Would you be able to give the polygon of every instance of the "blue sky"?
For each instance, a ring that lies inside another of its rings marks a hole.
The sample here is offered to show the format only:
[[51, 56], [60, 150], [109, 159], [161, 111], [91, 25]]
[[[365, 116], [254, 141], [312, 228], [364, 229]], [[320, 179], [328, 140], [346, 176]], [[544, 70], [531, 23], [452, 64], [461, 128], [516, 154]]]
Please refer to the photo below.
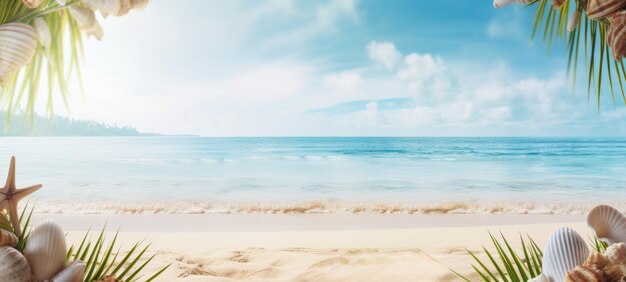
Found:
[[185, 0], [175, 1], [153, 0], [145, 10], [134, 12], [124, 17], [100, 19], [106, 33], [101, 43], [90, 38], [85, 45], [85, 96], [73, 95], [70, 102], [71, 116], [136, 127], [142, 131], [170, 134], [191, 134], [219, 136], [480, 136], [623, 135], [626, 131], [626, 112], [620, 102], [603, 101], [603, 111], [598, 113], [594, 101], [588, 102], [583, 86], [575, 96], [572, 92], [572, 83], [565, 75], [565, 52], [562, 45], [556, 44], [550, 57], [541, 42], [529, 42], [533, 10], [513, 5], [496, 11], [490, 1], [373, 1], [345, 0], [323, 1], [227, 1]]

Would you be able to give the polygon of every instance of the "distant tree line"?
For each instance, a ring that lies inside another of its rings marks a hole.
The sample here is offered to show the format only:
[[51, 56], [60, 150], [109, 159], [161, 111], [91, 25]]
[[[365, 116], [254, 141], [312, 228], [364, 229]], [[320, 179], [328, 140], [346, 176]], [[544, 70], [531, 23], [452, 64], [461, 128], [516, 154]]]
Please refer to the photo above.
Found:
[[32, 116], [20, 113], [9, 115], [5, 112], [0, 112], [0, 136], [135, 136], [146, 135], [139, 132], [134, 128], [125, 126], [121, 127], [116, 125], [111, 125], [89, 120], [78, 120], [60, 116], [44, 117], [36, 115]]

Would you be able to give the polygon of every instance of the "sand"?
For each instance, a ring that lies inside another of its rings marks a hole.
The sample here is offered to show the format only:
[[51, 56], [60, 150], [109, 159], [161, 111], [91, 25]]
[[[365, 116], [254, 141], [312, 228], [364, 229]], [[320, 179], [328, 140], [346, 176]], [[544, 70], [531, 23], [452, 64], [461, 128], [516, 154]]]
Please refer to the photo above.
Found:
[[69, 242], [77, 242], [91, 224], [97, 230], [106, 222], [112, 231], [121, 228], [120, 239], [128, 247], [140, 240], [152, 241], [151, 250], [158, 255], [148, 271], [170, 263], [173, 265], [157, 281], [455, 281], [459, 280], [449, 269], [453, 269], [475, 280], [470, 267], [471, 260], [464, 248], [481, 253], [481, 245], [490, 246], [488, 232], [501, 232], [513, 241], [516, 249], [519, 233], [532, 235], [542, 247], [552, 231], [561, 226], [573, 227], [584, 236], [592, 232], [586, 226], [583, 215], [375, 215], [367, 214], [345, 215], [231, 214], [211, 215], [102, 215], [35, 214], [34, 222], [53, 217], [68, 231]]

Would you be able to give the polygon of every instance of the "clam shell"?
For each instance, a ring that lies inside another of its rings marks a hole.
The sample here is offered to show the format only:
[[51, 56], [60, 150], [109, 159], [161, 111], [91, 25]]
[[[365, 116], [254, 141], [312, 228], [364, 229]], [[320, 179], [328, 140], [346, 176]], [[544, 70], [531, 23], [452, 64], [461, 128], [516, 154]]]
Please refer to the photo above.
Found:
[[626, 217], [619, 211], [607, 205], [601, 205], [592, 209], [587, 216], [587, 222], [590, 227], [594, 229], [598, 238], [611, 244], [622, 242], [626, 242]]
[[0, 25], [0, 86], [7, 76], [29, 63], [29, 62], [35, 53], [35, 49], [37, 45], [37, 36], [33, 27], [23, 23], [10, 23], [6, 24]]
[[589, 0], [587, 4], [586, 10], [588, 18], [596, 20], [606, 17], [626, 7], [626, 1], [620, 0]]
[[605, 255], [611, 264], [619, 264], [626, 263], [626, 246], [622, 243], [617, 243], [619, 244], [614, 244], [608, 247], [606, 251], [605, 250]]
[[571, 228], [559, 228], [549, 239], [544, 250], [543, 263], [543, 271], [542, 275], [550, 281], [555, 282], [562, 282], [567, 273], [583, 263], [587, 258], [589, 254], [589, 250], [583, 238]]
[[50, 278], [61, 270], [65, 264], [65, 258], [67, 250], [64, 234], [60, 226], [52, 221], [46, 221], [32, 230], [25, 246], [23, 252], [31, 267], [33, 275], [37, 280], [42, 281]]
[[51, 43], [51, 35], [49, 27], [44, 19], [40, 17], [34, 19], [33, 23], [33, 27], [35, 28], [40, 44], [46, 47], [49, 47]]
[[5, 229], [0, 229], [0, 246], [6, 246], [15, 247], [18, 243], [18, 238], [14, 233], [9, 231]]
[[81, 261], [76, 260], [70, 263], [60, 272], [53, 277], [52, 276], [51, 282], [82, 282], [84, 278], [84, 272], [87, 265]]
[[520, 4], [527, 5], [533, 2], [535, 0], [494, 0], [493, 2], [493, 6], [496, 8], [501, 8], [507, 5], [515, 3]]
[[595, 269], [582, 266], [578, 266], [573, 270], [567, 273], [564, 281], [567, 282], [605, 282], [604, 277], [603, 271], [599, 269]]
[[11, 247], [5, 246], [0, 248], [0, 282], [27, 282], [31, 281], [31, 271], [28, 263], [24, 256], [18, 251]]

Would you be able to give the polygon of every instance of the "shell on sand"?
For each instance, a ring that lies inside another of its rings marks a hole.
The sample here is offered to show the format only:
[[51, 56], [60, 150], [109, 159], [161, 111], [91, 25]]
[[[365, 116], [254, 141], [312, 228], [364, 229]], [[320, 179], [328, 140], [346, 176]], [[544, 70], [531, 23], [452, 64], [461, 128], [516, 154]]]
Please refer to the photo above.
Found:
[[611, 244], [626, 242], [626, 217], [619, 211], [607, 205], [600, 205], [592, 209], [587, 216], [587, 222], [590, 227], [594, 229], [598, 238]]
[[27, 282], [31, 281], [31, 271], [28, 263], [25, 257], [18, 251], [11, 247], [5, 246], [0, 248], [0, 282]]
[[84, 272], [87, 265], [81, 261], [77, 260], [67, 265], [63, 270], [52, 277], [51, 282], [82, 282], [84, 278]]
[[35, 53], [35, 51], [37, 44], [37, 36], [34, 28], [29, 25], [22, 23], [9, 23], [0, 25], [0, 85], [3, 83], [7, 76], [17, 71], [22, 67], [28, 64]]
[[606, 17], [626, 7], [626, 1], [620, 0], [588, 0], [586, 9], [588, 18], [596, 20]]
[[0, 247], [6, 246], [15, 247], [18, 243], [18, 238], [14, 233], [4, 229], [0, 229]]
[[585, 262], [589, 254], [589, 250], [584, 240], [577, 232], [570, 228], [558, 228], [549, 239], [544, 250], [543, 263], [543, 272], [541, 275], [548, 279], [546, 281], [558, 282], [562, 282], [568, 272], [573, 270]]
[[31, 232], [23, 252], [30, 265], [35, 279], [42, 281], [49, 279], [63, 269], [65, 262], [65, 258], [67, 251], [64, 233], [59, 225], [51, 221], [47, 221], [42, 223]]
[[533, 0], [494, 0], [493, 2], [493, 6], [496, 8], [501, 8], [507, 5], [516, 3], [518, 4], [527, 5], [533, 2]]

